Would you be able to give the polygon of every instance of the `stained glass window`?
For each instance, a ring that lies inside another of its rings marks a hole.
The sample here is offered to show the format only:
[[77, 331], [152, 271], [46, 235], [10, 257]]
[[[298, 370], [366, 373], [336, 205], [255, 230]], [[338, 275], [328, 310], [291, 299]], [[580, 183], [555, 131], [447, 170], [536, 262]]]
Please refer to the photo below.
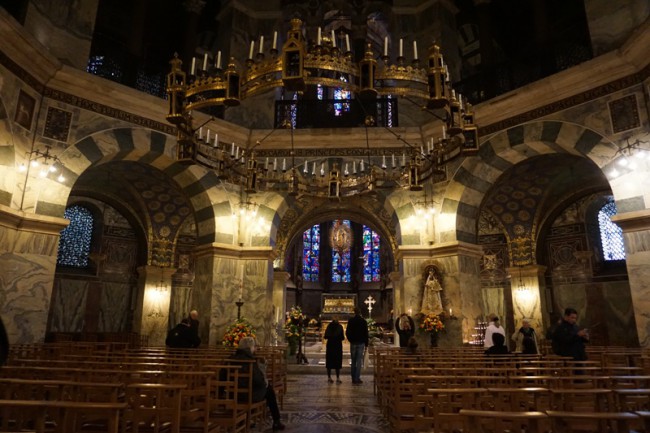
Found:
[[303, 281], [310, 281], [317, 282], [319, 274], [319, 262], [320, 240], [320, 225], [314, 225], [303, 233], [303, 250], [302, 267]]
[[602, 207], [598, 214], [598, 219], [604, 260], [608, 261], [621, 260], [625, 260], [625, 252], [622, 229], [610, 220], [612, 216], [616, 215], [617, 211], [616, 206], [614, 202], [609, 202]]
[[[350, 111], [350, 103], [334, 103], [334, 110], [335, 116], [341, 116], [345, 112]], [[341, 89], [342, 88], [337, 88], [334, 92], [334, 99], [350, 99], [350, 91]], [[347, 79], [340, 77], [340, 80], [347, 83]]]
[[89, 256], [92, 238], [93, 226], [93, 215], [87, 208], [76, 205], [68, 207], [63, 216], [71, 222], [65, 229], [61, 231], [57, 261], [58, 265], [84, 268], [88, 266], [89, 262]]
[[379, 256], [380, 244], [380, 239], [379, 234], [368, 227], [364, 225], [363, 228], [363, 256], [364, 260], [363, 279], [364, 282], [380, 282], [380, 260]]
[[[351, 258], [350, 249], [341, 253], [332, 249], [332, 282], [350, 282], [351, 280], [350, 268]], [[350, 228], [350, 220], [341, 220], [342, 224]]]

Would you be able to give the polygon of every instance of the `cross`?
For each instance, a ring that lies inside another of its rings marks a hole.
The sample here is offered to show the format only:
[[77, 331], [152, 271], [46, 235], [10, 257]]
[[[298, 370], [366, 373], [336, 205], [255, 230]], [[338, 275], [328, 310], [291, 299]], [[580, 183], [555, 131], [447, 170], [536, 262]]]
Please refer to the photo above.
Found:
[[369, 295], [364, 302], [368, 307], [367, 306], [369, 313], [369, 318], [371, 317], [371, 313], [373, 308], [372, 305], [376, 303], [376, 302], [372, 296], [370, 295]]

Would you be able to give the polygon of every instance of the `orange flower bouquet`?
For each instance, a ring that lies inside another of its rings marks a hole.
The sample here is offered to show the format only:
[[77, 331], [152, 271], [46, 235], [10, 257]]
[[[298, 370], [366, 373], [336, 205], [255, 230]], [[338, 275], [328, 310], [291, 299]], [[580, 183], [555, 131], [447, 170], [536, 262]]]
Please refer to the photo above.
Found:
[[423, 331], [428, 332], [440, 332], [445, 329], [445, 326], [441, 319], [439, 315], [431, 314], [427, 314], [423, 319], [421, 323], [420, 322], [420, 327]]
[[254, 328], [251, 323], [246, 320], [247, 319], [241, 318], [243, 319], [238, 319], [232, 324], [228, 328], [225, 333], [222, 341], [222, 345], [228, 347], [237, 347], [240, 340], [245, 337], [249, 336], [254, 337], [256, 336], [256, 332]]

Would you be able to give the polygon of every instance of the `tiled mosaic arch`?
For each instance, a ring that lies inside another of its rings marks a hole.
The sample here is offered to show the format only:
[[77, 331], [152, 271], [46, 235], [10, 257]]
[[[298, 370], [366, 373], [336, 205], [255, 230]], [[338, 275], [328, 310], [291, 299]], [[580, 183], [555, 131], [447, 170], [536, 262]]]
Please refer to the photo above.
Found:
[[223, 202], [229, 203], [216, 189], [220, 182], [214, 173], [197, 166], [186, 166], [177, 163], [172, 157], [176, 143], [175, 138], [155, 131], [138, 128], [119, 128], [102, 131], [86, 137], [67, 149], [60, 157], [65, 166], [65, 183], [59, 186], [63, 190], [52, 196], [57, 200], [47, 205], [54, 209], [60, 209], [62, 215], [71, 189], [78, 177], [91, 166], [100, 162], [115, 161], [133, 161], [153, 166], [175, 181], [191, 203], [194, 209], [198, 233], [197, 241], [199, 245], [213, 242], [217, 236], [214, 217], [225, 212], [229, 215], [231, 209], [225, 210]]
[[442, 205], [442, 213], [456, 214], [455, 229], [440, 234], [443, 241], [457, 240], [476, 244], [477, 234], [477, 222], [481, 203], [486, 194], [504, 172], [514, 165], [530, 157], [547, 154], [569, 154], [581, 156], [591, 159], [598, 167], [604, 167], [614, 155], [618, 147], [600, 134], [581, 125], [556, 121], [539, 121], [515, 126], [492, 136], [482, 143], [477, 157], [467, 158], [455, 172], [448, 186]]

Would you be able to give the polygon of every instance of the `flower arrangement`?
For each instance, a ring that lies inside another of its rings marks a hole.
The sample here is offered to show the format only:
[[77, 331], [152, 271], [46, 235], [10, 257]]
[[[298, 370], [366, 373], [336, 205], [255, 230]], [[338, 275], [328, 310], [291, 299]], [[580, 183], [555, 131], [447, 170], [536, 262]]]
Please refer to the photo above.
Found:
[[247, 319], [241, 318], [243, 319], [238, 319], [228, 327], [225, 333], [222, 341], [222, 345], [228, 347], [237, 347], [240, 340], [245, 337], [249, 336], [254, 337], [256, 336], [256, 332], [254, 328], [251, 323], [246, 320]]
[[445, 325], [442, 321], [440, 316], [435, 314], [428, 314], [423, 317], [421, 324], [420, 322], [420, 327], [423, 331], [428, 332], [440, 332], [445, 329]]
[[302, 311], [300, 307], [294, 305], [287, 314], [287, 319], [286, 319], [284, 328], [286, 337], [290, 341], [293, 339], [297, 340], [301, 334], [304, 330], [305, 316]]
[[367, 318], [366, 321], [368, 326], [368, 330], [369, 338], [381, 338], [383, 334], [383, 330], [382, 329], [373, 318]]

